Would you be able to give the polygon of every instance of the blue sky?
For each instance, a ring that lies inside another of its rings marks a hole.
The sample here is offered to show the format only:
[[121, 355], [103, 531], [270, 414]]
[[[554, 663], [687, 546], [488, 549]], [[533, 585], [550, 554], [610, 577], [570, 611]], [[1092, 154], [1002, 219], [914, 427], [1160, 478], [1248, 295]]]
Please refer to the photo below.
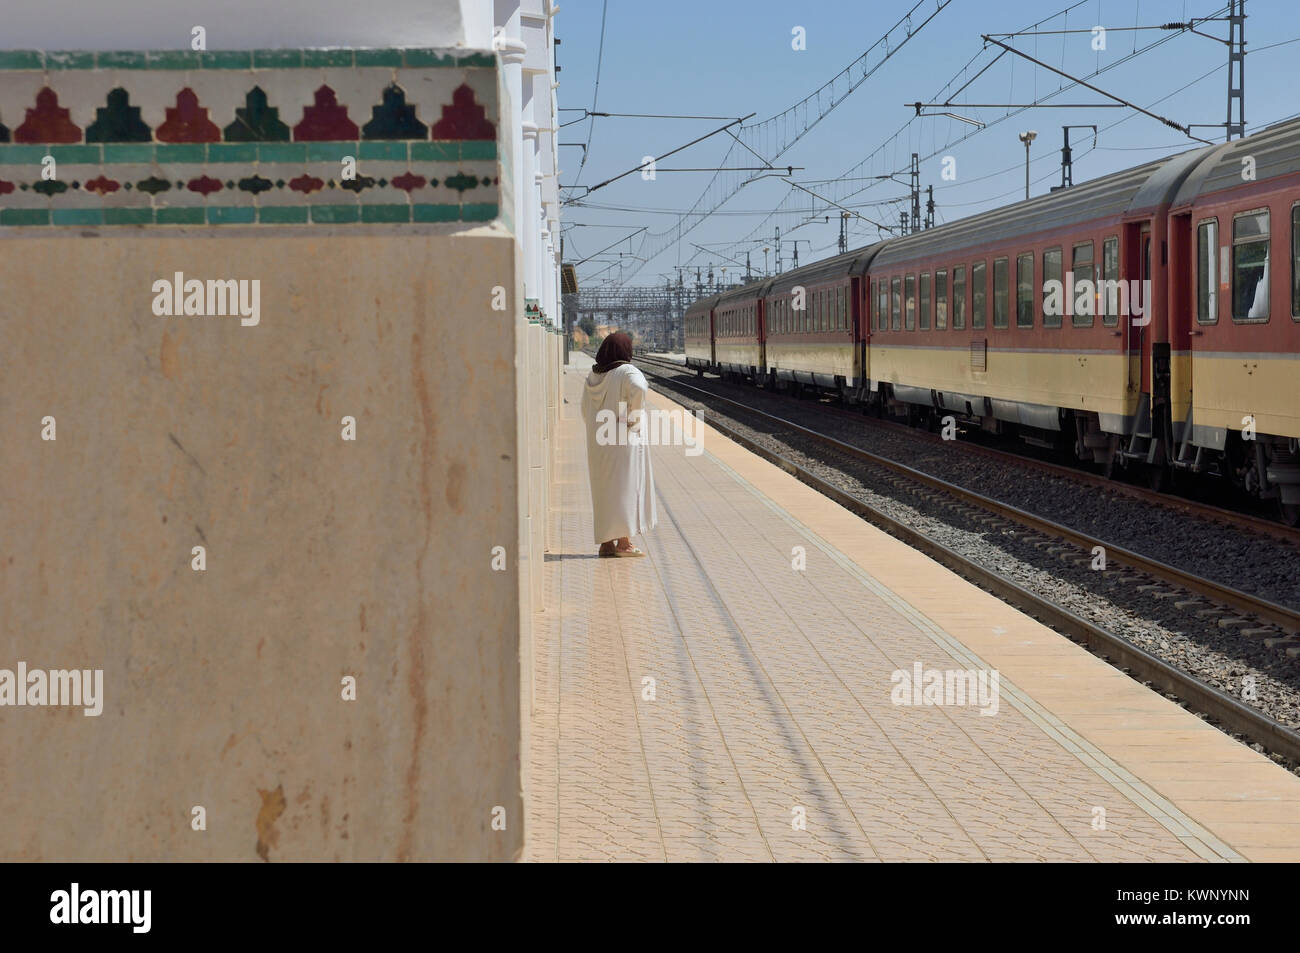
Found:
[[[1040, 134], [1031, 147], [1031, 193], [1040, 194], [1059, 182], [1063, 124], [1097, 124], [1097, 148], [1089, 130], [1071, 131], [1076, 183], [1199, 145], [1176, 130], [1125, 108], [1035, 108], [1009, 117], [1007, 108], [952, 109], [991, 125], [971, 136], [976, 127], [946, 118], [918, 118], [906, 103], [940, 101], [995, 58], [979, 36], [1023, 30], [1041, 20], [1038, 31], [1107, 27], [1105, 51], [1092, 50], [1092, 32], [1016, 37], [1006, 42], [1047, 63], [1080, 77], [1110, 66], [1090, 83], [1181, 124], [1223, 122], [1227, 111], [1226, 45], [1194, 34], [1116, 30], [1215, 14], [1228, 0], [1085, 0], [1060, 17], [1070, 0], [1024, 3], [954, 0], [774, 163], [798, 166], [793, 180], [879, 224], [895, 224], [907, 185], [867, 178], [907, 170], [913, 150], [921, 154], [921, 186], [934, 185], [939, 224], [1023, 198], [1025, 153], [1017, 133], [1031, 128]], [[803, 99], [861, 55], [911, 9], [916, 0], [809, 0], [800, 4], [770, 0], [661, 0], [655, 4], [608, 0], [596, 111], [717, 116], [761, 122]], [[738, 271], [748, 249], [755, 271], [775, 269], [775, 228], [784, 235], [784, 267], [790, 268], [793, 238], [802, 263], [833, 255], [839, 233], [838, 210], [771, 177], [749, 183], [681, 239], [673, 231], [683, 210], [714, 207], [721, 187], [705, 197], [711, 174], [659, 172], [652, 182], [634, 174], [583, 197], [581, 188], [561, 193], [581, 201], [563, 208], [566, 261], [580, 261], [643, 226], [644, 230], [578, 268], [581, 284], [662, 285], [677, 265]], [[1300, 113], [1300, 9], [1289, 0], [1247, 0], [1246, 119], [1248, 130]], [[581, 148], [561, 147], [561, 184], [592, 186], [711, 131], [727, 121], [602, 118], [577, 122], [561, 129], [560, 143], [591, 142], [580, 174]], [[592, 108], [601, 33], [602, 0], [565, 0], [557, 20], [560, 107]], [[952, 101], [959, 103], [1029, 103], [1068, 81], [1008, 53]], [[661, 168], [716, 167], [725, 160], [732, 166], [761, 164], [724, 132], [658, 163]], [[877, 240], [876, 226], [853, 219], [850, 248]], [[1058, 94], [1057, 103], [1108, 102], [1081, 86]], [[941, 161], [948, 154], [955, 159], [956, 180], [941, 179]], [[925, 0], [911, 19], [917, 24], [935, 10], [936, 0]], [[804, 27], [806, 50], [792, 50], [792, 29]], [[1202, 32], [1227, 37], [1225, 21], [1200, 25]], [[1192, 133], [1222, 142], [1223, 129], [1193, 128]], [[1133, 58], [1134, 51], [1164, 38], [1165, 43]], [[782, 142], [789, 136], [775, 129], [765, 143]], [[580, 118], [582, 112], [564, 111], [561, 123]], [[773, 149], [755, 141], [767, 159]]]

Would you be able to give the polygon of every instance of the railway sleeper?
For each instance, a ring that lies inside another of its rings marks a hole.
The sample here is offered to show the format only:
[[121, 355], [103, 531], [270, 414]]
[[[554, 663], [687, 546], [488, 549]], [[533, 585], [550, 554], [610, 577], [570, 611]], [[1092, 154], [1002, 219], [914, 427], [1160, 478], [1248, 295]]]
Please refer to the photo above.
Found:
[[1285, 635], [1273, 627], [1253, 627], [1242, 629], [1237, 633], [1248, 638], [1256, 639], [1277, 638]]
[[1252, 626], [1252, 620], [1235, 616], [1231, 616], [1217, 620], [1218, 627], [1223, 628], [1249, 627]]

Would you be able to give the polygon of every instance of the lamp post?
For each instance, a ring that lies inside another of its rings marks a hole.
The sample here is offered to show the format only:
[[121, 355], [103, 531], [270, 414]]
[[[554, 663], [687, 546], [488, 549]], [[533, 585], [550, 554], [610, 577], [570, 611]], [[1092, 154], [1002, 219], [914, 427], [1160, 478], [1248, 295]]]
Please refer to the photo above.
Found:
[[1019, 133], [1019, 139], [1024, 143], [1026, 154], [1025, 177], [1025, 198], [1027, 201], [1030, 196], [1030, 145], [1037, 135], [1035, 130]]

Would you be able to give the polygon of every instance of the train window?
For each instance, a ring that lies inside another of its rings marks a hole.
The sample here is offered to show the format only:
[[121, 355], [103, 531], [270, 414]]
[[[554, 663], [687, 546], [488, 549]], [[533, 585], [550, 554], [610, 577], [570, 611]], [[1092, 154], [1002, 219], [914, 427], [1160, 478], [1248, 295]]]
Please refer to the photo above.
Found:
[[904, 328], [909, 331], [915, 330], [916, 324], [916, 275], [905, 275], [904, 316]]
[[948, 298], [947, 285], [947, 272], [943, 270], [935, 271], [934, 286], [935, 307], [934, 320], [935, 330], [943, 330], [947, 328], [948, 319], [947, 312], [947, 302]]
[[[1102, 265], [1102, 282], [1118, 282], [1120, 273], [1119, 262], [1119, 242], [1117, 237], [1111, 237], [1104, 240], [1103, 244]], [[1104, 326], [1115, 327], [1119, 321], [1117, 303], [1113, 295], [1106, 293], [1099, 293], [1099, 297]], [[1113, 288], [1118, 286], [1108, 284], [1106, 288]]]
[[827, 291], [824, 289], [819, 292], [819, 309], [818, 330], [823, 331], [827, 330], [829, 326], [829, 303]]
[[931, 275], [927, 272], [920, 275], [919, 288], [919, 301], [918, 330], [929, 330], [930, 326], [931, 302]]
[[1218, 223], [1217, 218], [1198, 223], [1197, 236], [1197, 271], [1196, 275], [1197, 301], [1196, 317], [1199, 324], [1216, 324], [1218, 317]]
[[[1065, 309], [1065, 297], [1070, 291], [1062, 286], [1062, 249], [1056, 248], [1044, 251], [1043, 258], [1042, 274], [1044, 285], [1042, 315], [1042, 323], [1045, 328], [1059, 328], [1062, 324], [1062, 315]], [[1052, 287], [1058, 290], [1055, 299], [1049, 301], [1048, 282], [1056, 282]]]
[[892, 300], [891, 309], [891, 330], [897, 331], [901, 329], [901, 295], [900, 291], [901, 283], [900, 278], [894, 277], [891, 283], [891, 296]]
[[843, 331], [848, 329], [848, 309], [846, 308], [845, 293], [845, 289], [841, 286], [837, 291], [837, 305], [839, 316], [839, 329]]
[[877, 279], [876, 284], [877, 295], [876, 300], [876, 330], [886, 330], [888, 325], [889, 302], [888, 291], [888, 285], [885, 280]]
[[953, 268], [952, 283], [952, 326], [954, 330], [965, 329], [966, 275], [964, 266], [957, 266]]
[[1016, 269], [1017, 286], [1016, 315], [1018, 328], [1029, 328], [1034, 326], [1034, 301], [1035, 297], [1034, 280], [1034, 257], [1032, 253], [1018, 255]]
[[971, 272], [972, 329], [985, 329], [986, 325], [987, 304], [986, 300], [987, 292], [987, 269], [984, 261], [973, 263]]
[[[1084, 280], [1095, 281], [1094, 250], [1092, 241], [1076, 245], [1072, 248], [1072, 262], [1071, 269], [1076, 283]], [[1091, 327], [1094, 322], [1093, 312], [1095, 308], [1096, 298], [1095, 292], [1090, 301], [1086, 298], [1087, 306], [1086, 313], [1080, 313], [1078, 297], [1071, 289], [1066, 289], [1064, 293], [1074, 295], [1075, 299], [1071, 304], [1073, 311], [1071, 324], [1075, 327]]]
[[1009, 323], [1009, 275], [1008, 258], [994, 259], [993, 270], [993, 328], [1007, 328]]
[[1270, 229], [1268, 208], [1235, 215], [1233, 219], [1232, 252], [1232, 316], [1235, 323], [1263, 323], [1269, 320], [1269, 261]]
[[1292, 271], [1291, 275], [1292, 291], [1292, 314], [1293, 320], [1300, 320], [1300, 205], [1294, 205], [1291, 214], [1292, 238], [1291, 243]]

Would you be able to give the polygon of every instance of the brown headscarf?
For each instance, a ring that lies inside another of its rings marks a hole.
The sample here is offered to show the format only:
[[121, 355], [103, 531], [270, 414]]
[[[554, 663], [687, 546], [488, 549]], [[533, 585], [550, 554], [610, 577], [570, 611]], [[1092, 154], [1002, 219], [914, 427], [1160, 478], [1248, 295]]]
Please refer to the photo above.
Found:
[[597, 353], [593, 371], [597, 373], [605, 373], [623, 364], [630, 363], [633, 355], [633, 345], [632, 338], [626, 333], [621, 331], [612, 333], [604, 339]]

